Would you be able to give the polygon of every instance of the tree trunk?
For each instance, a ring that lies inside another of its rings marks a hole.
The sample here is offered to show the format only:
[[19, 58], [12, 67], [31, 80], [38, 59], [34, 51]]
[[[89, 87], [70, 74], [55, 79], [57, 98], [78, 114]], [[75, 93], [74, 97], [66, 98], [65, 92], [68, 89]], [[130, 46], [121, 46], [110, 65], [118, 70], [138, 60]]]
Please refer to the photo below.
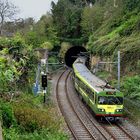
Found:
[[1, 14], [1, 18], [0, 29], [0, 36], [4, 35], [3, 34], [3, 26], [4, 22], [4, 18]]
[[116, 0], [114, 0], [114, 7], [118, 7], [116, 3]]

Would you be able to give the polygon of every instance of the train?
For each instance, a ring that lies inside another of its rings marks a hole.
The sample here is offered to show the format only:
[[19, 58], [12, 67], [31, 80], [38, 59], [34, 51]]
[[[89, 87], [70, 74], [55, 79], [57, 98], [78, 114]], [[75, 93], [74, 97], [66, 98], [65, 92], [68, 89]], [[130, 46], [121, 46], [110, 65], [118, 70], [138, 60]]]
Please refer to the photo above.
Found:
[[111, 86], [106, 82], [103, 80], [102, 80], [96, 76], [92, 73], [90, 71], [86, 66], [85, 63], [86, 63], [86, 59], [83, 57], [78, 57], [74, 62], [72, 66], [73, 70], [74, 85], [79, 94], [83, 101], [87, 104], [94, 114], [96, 118], [100, 118], [100, 120], [105, 119], [111, 121], [117, 121], [121, 119], [123, 115], [123, 104], [124, 96], [122, 92]]

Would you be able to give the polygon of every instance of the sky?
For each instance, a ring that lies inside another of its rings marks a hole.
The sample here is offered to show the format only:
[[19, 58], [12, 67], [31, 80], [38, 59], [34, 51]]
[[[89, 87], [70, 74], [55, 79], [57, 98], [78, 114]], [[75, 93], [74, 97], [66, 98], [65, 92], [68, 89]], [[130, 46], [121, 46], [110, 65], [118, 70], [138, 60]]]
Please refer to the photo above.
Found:
[[46, 12], [50, 11], [51, 7], [51, 1], [57, 2], [59, 0], [8, 0], [11, 2], [20, 9], [20, 13], [18, 15], [17, 13], [17, 18], [21, 18], [26, 19], [24, 18], [32, 17], [36, 20], [39, 20], [42, 15], [45, 14], [46, 14]]

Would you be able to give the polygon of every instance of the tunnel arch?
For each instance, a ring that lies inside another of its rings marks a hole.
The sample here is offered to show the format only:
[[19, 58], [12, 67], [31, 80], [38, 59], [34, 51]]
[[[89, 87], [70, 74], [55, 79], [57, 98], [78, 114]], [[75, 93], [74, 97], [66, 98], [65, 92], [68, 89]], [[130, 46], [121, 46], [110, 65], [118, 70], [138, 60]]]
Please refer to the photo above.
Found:
[[85, 48], [81, 46], [73, 46], [75, 47], [71, 47], [70, 50], [69, 48], [65, 55], [65, 63], [68, 67], [72, 67], [72, 65], [79, 55], [80, 56], [84, 54], [82, 53], [87, 53], [87, 52], [86, 48]]

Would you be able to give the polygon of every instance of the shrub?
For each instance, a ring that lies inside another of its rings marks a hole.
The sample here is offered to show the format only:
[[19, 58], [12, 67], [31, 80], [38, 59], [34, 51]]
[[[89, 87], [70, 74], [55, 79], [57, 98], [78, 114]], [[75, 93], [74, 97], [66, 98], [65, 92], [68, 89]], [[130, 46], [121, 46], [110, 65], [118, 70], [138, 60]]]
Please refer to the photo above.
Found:
[[12, 106], [8, 103], [6, 103], [1, 100], [0, 99], [0, 104], [1, 116], [2, 122], [4, 127], [8, 128], [16, 124], [16, 120], [14, 116], [13, 109], [12, 111]]
[[5, 140], [67, 140], [68, 138], [65, 134], [59, 131], [60, 130], [51, 131], [47, 129], [43, 129], [39, 131], [35, 131], [32, 133], [26, 133], [22, 134], [18, 132], [17, 131], [15, 128], [11, 128], [9, 129], [5, 129], [4, 132], [4, 136]]
[[49, 112], [39, 108], [37, 108], [28, 107], [27, 105], [21, 103], [17, 103], [19, 104], [14, 105], [14, 113], [17, 120], [17, 122], [21, 127], [25, 129], [25, 131], [32, 132], [34, 132], [36, 130], [41, 130], [43, 128], [47, 128], [51, 126], [52, 123], [53, 125], [53, 121], [49, 113], [47, 113]]
[[5, 140], [19, 140], [19, 136], [17, 131], [16, 128], [12, 127], [11, 127], [7, 129], [5, 129], [7, 128], [3, 129], [3, 135]]
[[[54, 70], [57, 70], [58, 68], [60, 68], [60, 65], [55, 64], [55, 63], [58, 63], [59, 64], [59, 62], [56, 56], [50, 56], [48, 61], [49, 63], [53, 63], [51, 65], [49, 65], [49, 70], [50, 72], [54, 72]], [[53, 64], [54, 63], [54, 64]]]
[[44, 49], [52, 50], [53, 49], [53, 45], [49, 42], [44, 42], [43, 45], [42, 43], [40, 47]]
[[123, 82], [122, 87], [123, 91], [127, 97], [131, 99], [140, 100], [140, 76], [136, 75], [138, 76], [128, 77], [126, 77]]

